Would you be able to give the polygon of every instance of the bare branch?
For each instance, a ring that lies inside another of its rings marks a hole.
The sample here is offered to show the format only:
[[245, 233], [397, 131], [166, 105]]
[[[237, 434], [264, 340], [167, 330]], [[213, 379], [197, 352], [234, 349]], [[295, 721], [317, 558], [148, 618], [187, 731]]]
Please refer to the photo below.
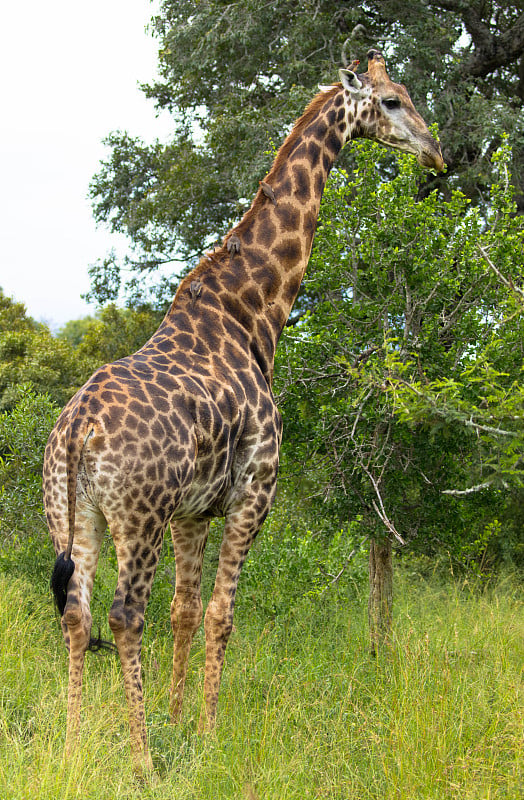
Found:
[[385, 511], [379, 488], [377, 483], [373, 476], [366, 466], [362, 464], [362, 467], [366, 473], [372, 484], [378, 499], [379, 507], [374, 499], [371, 501], [374, 509], [377, 514], [388, 531], [393, 534], [398, 541], [403, 545], [406, 543], [398, 532], [393, 524], [389, 519]]
[[354, 441], [354, 436], [357, 425], [364, 406], [367, 401], [372, 394], [373, 390], [374, 389], [370, 389], [364, 398], [359, 406], [352, 428], [350, 435], [350, 439]]
[[[485, 489], [491, 488], [492, 484], [488, 482], [486, 482], [473, 486], [463, 490], [443, 490], [441, 494], [445, 494], [455, 496], [463, 496], [467, 495], [481, 491]], [[507, 484], [503, 484], [504, 488], [507, 488]]]
[[468, 420], [463, 420], [463, 422], [467, 427], [471, 427], [479, 431], [490, 433], [497, 435], [515, 437], [519, 434], [513, 431], [509, 431], [491, 426], [475, 423], [471, 418]]
[[507, 279], [498, 269], [489, 257], [485, 249], [481, 245], [477, 243], [477, 248], [488, 265], [491, 269], [505, 286], [518, 295], [521, 300], [524, 300], [524, 293], [521, 288], [516, 286], [511, 279]]
[[[330, 575], [326, 575], [326, 577], [330, 577], [331, 579], [330, 583], [322, 590], [321, 594], [324, 594], [326, 590], [338, 581], [345, 571], [351, 560], [354, 556], [368, 539], [369, 539], [369, 535], [366, 535], [360, 543], [359, 546], [354, 548], [350, 553], [346, 559], [339, 572], [334, 576]], [[320, 565], [318, 565], [320, 570], [322, 571]]]

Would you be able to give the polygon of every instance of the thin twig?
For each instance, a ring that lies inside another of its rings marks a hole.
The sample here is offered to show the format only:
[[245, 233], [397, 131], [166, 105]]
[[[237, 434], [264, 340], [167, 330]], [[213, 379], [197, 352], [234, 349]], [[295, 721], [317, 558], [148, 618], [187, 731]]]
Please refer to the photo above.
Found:
[[369, 535], [366, 535], [359, 545], [359, 547], [355, 547], [348, 556], [338, 574], [334, 576], [328, 575], [332, 579], [328, 585], [322, 590], [321, 595], [325, 593], [327, 590], [329, 588], [338, 581], [345, 571], [349, 563], [354, 556], [368, 539], [369, 539]]
[[524, 300], [524, 292], [520, 288], [516, 286], [511, 279], [512, 278], [508, 279], [502, 274], [489, 257], [485, 249], [481, 245], [477, 243], [477, 247], [479, 251], [485, 260], [488, 265], [506, 287], [518, 295], [521, 300]]
[[393, 523], [389, 519], [385, 511], [378, 485], [368, 468], [362, 464], [362, 467], [368, 476], [373, 486], [379, 502], [380, 508], [372, 498], [371, 502], [375, 511], [389, 532], [393, 534], [398, 541], [404, 546], [405, 542], [401, 536], [397, 531]]

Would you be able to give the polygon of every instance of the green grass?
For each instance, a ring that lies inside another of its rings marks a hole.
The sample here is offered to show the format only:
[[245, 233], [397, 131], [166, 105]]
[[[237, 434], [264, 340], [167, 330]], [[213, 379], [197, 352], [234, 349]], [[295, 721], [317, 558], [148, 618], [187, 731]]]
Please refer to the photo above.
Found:
[[402, 800], [457, 798], [463, 800], [523, 797], [524, 733], [521, 674], [524, 657], [524, 622], [519, 594], [510, 580], [482, 593], [454, 583], [443, 585], [400, 573], [396, 581], [394, 645], [374, 661], [368, 656], [365, 597], [346, 603], [337, 591], [298, 601], [289, 612], [265, 623], [251, 613], [249, 596], [240, 596], [236, 625], [227, 652], [216, 733], [202, 737], [195, 734], [202, 701], [204, 646], [202, 631], [197, 633], [191, 657], [184, 716], [180, 727], [170, 725], [167, 710], [172, 642], [158, 626], [150, 625], [145, 637], [144, 678], [149, 737], [156, 769], [155, 782], [145, 787], [137, 784], [130, 768], [126, 712], [118, 661], [110, 656], [89, 656], [86, 665], [81, 748], [70, 763], [63, 761], [67, 675], [67, 658], [50, 599], [26, 581], [0, 576], [0, 797], [12, 800], [139, 798], [275, 800], [398, 798]]

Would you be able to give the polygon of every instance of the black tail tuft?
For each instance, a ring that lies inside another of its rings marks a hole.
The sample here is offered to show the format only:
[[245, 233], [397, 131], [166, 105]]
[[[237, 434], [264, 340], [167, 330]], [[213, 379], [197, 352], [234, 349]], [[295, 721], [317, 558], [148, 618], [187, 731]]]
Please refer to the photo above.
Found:
[[[75, 564], [71, 558], [66, 559], [64, 551], [56, 559], [50, 583], [53, 593], [56, 606], [61, 616], [63, 616], [67, 600], [67, 589], [69, 581], [75, 570]], [[88, 649], [93, 652], [98, 652], [106, 650], [112, 652], [117, 652], [116, 646], [112, 643], [101, 638], [99, 629], [98, 637], [91, 637], [88, 645]]]
[[98, 652], [106, 650], [112, 652], [117, 652], [116, 646], [111, 642], [104, 640], [100, 638], [100, 627], [98, 633], [98, 638], [91, 637], [89, 642], [88, 649], [92, 652]]
[[63, 616], [67, 599], [67, 589], [68, 583], [75, 569], [75, 564], [71, 558], [66, 559], [63, 551], [56, 560], [50, 582], [53, 593], [56, 606], [61, 616]]

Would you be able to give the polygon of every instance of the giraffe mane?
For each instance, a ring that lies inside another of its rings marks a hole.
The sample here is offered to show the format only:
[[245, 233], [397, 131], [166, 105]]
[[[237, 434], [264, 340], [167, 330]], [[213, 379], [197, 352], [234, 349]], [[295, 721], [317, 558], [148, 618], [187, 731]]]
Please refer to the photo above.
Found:
[[[339, 82], [332, 85], [328, 91], [320, 91], [310, 102], [303, 113], [294, 124], [292, 129], [280, 148], [276, 156], [272, 166], [267, 176], [269, 180], [279, 168], [283, 162], [287, 160], [295, 145], [297, 139], [301, 137], [304, 131], [310, 122], [318, 113], [326, 101], [332, 97], [341, 89], [342, 85]], [[256, 201], [260, 193], [260, 190], [255, 199]]]

